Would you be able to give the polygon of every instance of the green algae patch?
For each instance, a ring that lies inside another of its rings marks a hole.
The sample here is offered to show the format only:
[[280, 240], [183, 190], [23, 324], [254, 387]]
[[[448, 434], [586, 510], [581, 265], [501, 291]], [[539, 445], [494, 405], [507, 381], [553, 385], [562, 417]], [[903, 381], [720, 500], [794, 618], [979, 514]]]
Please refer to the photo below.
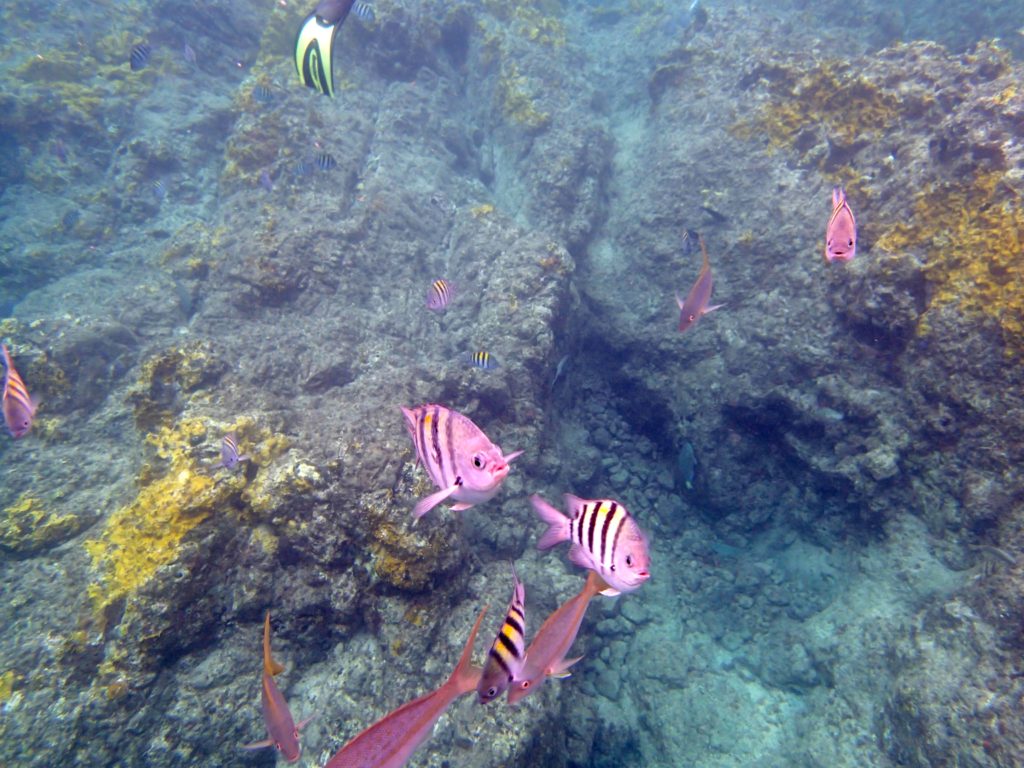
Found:
[[85, 542], [84, 546], [100, 578], [87, 588], [97, 612], [132, 593], [153, 578], [160, 568], [174, 561], [178, 554], [184, 537], [226, 503], [234, 491], [229, 483], [218, 483], [211, 477], [201, 472], [198, 463], [192, 456], [191, 445], [205, 437], [207, 429], [199, 419], [185, 419], [173, 428], [166, 427], [147, 437], [147, 442], [154, 447], [157, 455], [166, 464], [162, 472], [148, 464], [140, 474], [140, 491], [135, 499], [111, 514], [100, 537]]
[[27, 493], [21, 495], [15, 502], [0, 512], [0, 547], [8, 551], [21, 555], [31, 554], [51, 548], [73, 536], [82, 528], [82, 523], [75, 514], [60, 514], [50, 509], [39, 499]]
[[[1024, 251], [1024, 203], [1001, 172], [983, 171], [963, 180], [932, 184], [916, 194], [909, 219], [892, 225], [879, 239], [876, 247], [892, 252], [919, 251], [927, 257], [925, 273], [930, 288], [928, 310], [953, 306], [965, 317], [987, 317], [996, 320], [1003, 332], [1008, 354], [1017, 355], [1024, 351], [1024, 275], [1021, 271], [1021, 255]], [[928, 311], [922, 317], [920, 332], [928, 332]]]
[[549, 113], [538, 110], [536, 105], [535, 88], [527, 77], [520, 73], [515, 63], [508, 61], [503, 64], [502, 73], [497, 86], [497, 97], [501, 105], [502, 113], [510, 122], [523, 126], [532, 131], [541, 131], [550, 124], [551, 118]]
[[16, 671], [12, 669], [0, 674], [0, 706], [6, 704], [11, 698], [14, 692], [16, 686], [21, 677]]

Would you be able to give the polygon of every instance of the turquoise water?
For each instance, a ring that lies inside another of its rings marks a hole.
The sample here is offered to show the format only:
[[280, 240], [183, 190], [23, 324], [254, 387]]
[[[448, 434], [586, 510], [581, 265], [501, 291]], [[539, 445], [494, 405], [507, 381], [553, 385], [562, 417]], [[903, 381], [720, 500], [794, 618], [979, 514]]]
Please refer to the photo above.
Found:
[[[0, 336], [38, 409], [27, 436], [0, 435], [0, 764], [14, 766], [249, 766], [285, 762], [272, 751], [239, 748], [267, 737], [260, 701], [263, 622], [270, 610], [277, 683], [302, 730], [300, 766], [321, 766], [362, 730], [447, 680], [483, 605], [487, 606], [473, 658], [482, 665], [509, 603], [511, 560], [526, 586], [526, 642], [585, 583], [565, 544], [541, 553], [531, 494], [617, 500], [647, 535], [651, 577], [629, 594], [593, 597], [568, 656], [583, 659], [516, 705], [457, 697], [407, 764], [415, 766], [1010, 766], [1024, 763], [1020, 662], [1022, 250], [1024, 10], [1017, 3], [585, 2], [379, 3], [346, 19], [334, 43], [334, 99], [300, 85], [293, 58], [296, 31], [311, 8], [289, 3], [7, 5], [0, 14]], [[417, 458], [399, 408], [437, 402], [469, 417], [505, 455], [522, 450], [493, 497], [452, 513], [456, 494], [414, 523], [413, 505], [438, 489]], [[834, 188], [843, 187], [858, 231], [851, 261], [824, 259]], [[680, 332], [680, 302], [711, 275], [710, 311]], [[428, 292], [441, 277], [452, 287], [448, 306], [427, 308]], [[237, 440], [238, 466], [221, 467], [224, 436]], [[480, 351], [498, 366], [468, 365]]]

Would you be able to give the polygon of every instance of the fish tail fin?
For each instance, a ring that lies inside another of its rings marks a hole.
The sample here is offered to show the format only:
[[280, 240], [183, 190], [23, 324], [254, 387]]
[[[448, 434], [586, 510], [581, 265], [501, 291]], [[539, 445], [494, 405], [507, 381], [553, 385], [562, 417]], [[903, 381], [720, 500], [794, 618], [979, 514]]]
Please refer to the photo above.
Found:
[[446, 684], [455, 687], [461, 694], [476, 690], [482, 673], [482, 669], [472, 664], [473, 647], [478, 632], [488, 608], [486, 604], [482, 609], [470, 633], [459, 661]]
[[570, 520], [558, 510], [536, 493], [530, 499], [532, 505], [543, 522], [547, 523], [549, 529], [538, 539], [537, 547], [541, 550], [546, 550], [570, 538], [569, 524]]
[[283, 671], [284, 667], [273, 659], [271, 654], [270, 639], [270, 613], [268, 609], [265, 619], [263, 643], [264, 661], [264, 672], [271, 676], [276, 675]]

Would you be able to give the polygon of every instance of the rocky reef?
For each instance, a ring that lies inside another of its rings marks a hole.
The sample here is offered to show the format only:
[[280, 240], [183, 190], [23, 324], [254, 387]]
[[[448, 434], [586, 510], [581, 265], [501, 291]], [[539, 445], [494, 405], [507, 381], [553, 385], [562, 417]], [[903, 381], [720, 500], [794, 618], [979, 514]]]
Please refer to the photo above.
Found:
[[[262, 616], [271, 609], [282, 687], [297, 717], [318, 716], [303, 732], [304, 765], [320, 765], [346, 740], [392, 708], [444, 681], [481, 604], [491, 603], [488, 636], [507, 597], [509, 559], [526, 582], [529, 625], [534, 628], [582, 582], [562, 552], [539, 554], [529, 492], [617, 498], [651, 536], [653, 578], [636, 593], [593, 603], [576, 646], [586, 659], [518, 707], [458, 702], [411, 764], [426, 766], [820, 765], [1009, 766], [1024, 763], [1020, 700], [1024, 305], [1021, 290], [1024, 94], [1018, 41], [993, 41], [997, 28], [1024, 24], [1010, 9], [987, 10], [968, 32], [944, 18], [929, 25], [924, 1], [897, 12], [883, 5], [781, 3], [773, 13], [737, 2], [708, 3], [700, 19], [665, 4], [375, 3], [376, 20], [349, 19], [337, 40], [338, 98], [321, 98], [297, 85], [289, 47], [305, 8], [251, 3], [73, 8], [67, 22], [98, 33], [32, 58], [12, 43], [16, 36], [55, 46], [47, 17], [6, 8], [0, 61], [13, 85], [1, 97], [0, 333], [41, 408], [28, 438], [0, 440], [0, 620], [0, 762], [6, 765], [272, 765], [274, 755], [237, 749], [263, 736], [258, 694]], [[468, 415], [507, 451], [524, 450], [496, 498], [457, 516], [439, 507], [413, 526], [412, 504], [433, 490], [406, 436], [398, 406], [440, 401]], [[827, 266], [821, 255], [833, 186], [844, 185], [859, 222], [858, 257]], [[679, 335], [673, 292], [685, 294], [700, 267], [697, 233], [707, 243], [720, 309]], [[458, 289], [443, 315], [425, 309], [427, 287], [442, 276]], [[233, 470], [217, 466], [221, 437], [233, 431], [247, 460]], [[132, 73], [127, 51], [144, 38], [154, 47], [149, 65]], [[466, 366], [464, 355], [485, 349], [502, 364], [493, 371]], [[874, 20], [861, 37], [850, 34], [849, 14]]]

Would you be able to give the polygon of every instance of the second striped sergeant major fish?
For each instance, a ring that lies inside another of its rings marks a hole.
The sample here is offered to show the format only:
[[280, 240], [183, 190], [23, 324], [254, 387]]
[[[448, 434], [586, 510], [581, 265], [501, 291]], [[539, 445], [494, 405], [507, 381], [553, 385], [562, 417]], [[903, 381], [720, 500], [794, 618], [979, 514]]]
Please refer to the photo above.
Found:
[[607, 591], [608, 585], [597, 573], [591, 571], [581, 591], [558, 608], [546, 619], [527, 649], [525, 663], [520, 673], [512, 682], [508, 690], [508, 703], [513, 704], [539, 688], [548, 677], [563, 678], [571, 676], [568, 669], [582, 658], [581, 656], [570, 659], [565, 658], [575, 640], [591, 599], [597, 594]]
[[361, 732], [351, 740], [327, 762], [324, 768], [401, 768], [416, 750], [431, 734], [439, 718], [457, 698], [476, 689], [482, 670], [471, 663], [474, 642], [487, 609], [486, 605], [480, 613], [465, 645], [459, 661], [448, 680], [438, 688], [401, 706]]
[[270, 646], [270, 612], [267, 611], [264, 624], [263, 645], [263, 667], [261, 700], [264, 719], [268, 734], [267, 739], [242, 746], [246, 749], [276, 748], [289, 764], [298, 761], [301, 755], [301, 747], [298, 740], [300, 730], [314, 718], [309, 717], [296, 725], [285, 699], [273, 679], [284, 668], [272, 658]]
[[609, 584], [602, 594], [614, 595], [635, 590], [650, 577], [649, 566], [650, 562], [647, 539], [625, 507], [616, 501], [608, 499], [588, 500], [565, 494], [564, 498], [571, 517], [566, 517], [540, 496], [535, 494], [530, 499], [535, 510], [548, 527], [537, 543], [538, 550], [546, 550], [563, 541], [570, 541], [569, 558], [575, 565], [595, 571]]
[[221, 446], [221, 461], [215, 465], [215, 468], [223, 467], [230, 471], [235, 469], [239, 463], [250, 460], [250, 456], [238, 454], [237, 436], [235, 432], [230, 432], [223, 436]]
[[685, 300], [681, 299], [677, 292], [676, 299], [680, 312], [678, 331], [684, 332], [703, 316], [721, 307], [721, 304], [708, 307], [713, 287], [713, 280], [704, 239], [700, 235], [699, 242], [703, 257], [702, 267], [695, 282], [691, 288]]
[[429, 310], [440, 313], [443, 313], [455, 296], [456, 292], [455, 286], [450, 282], [442, 277], [432, 282], [428, 290], [426, 300], [426, 305]]
[[517, 451], [506, 455], [467, 417], [444, 406], [432, 404], [402, 409], [407, 429], [414, 443], [418, 460], [422, 463], [431, 479], [440, 490], [419, 501], [412, 511], [417, 519], [449, 498], [457, 502], [450, 508], [454, 511], [461, 511], [489, 500], [497, 493], [510, 470], [510, 463], [523, 452]]
[[132, 47], [130, 50], [129, 62], [131, 71], [138, 71], [146, 67], [152, 52], [152, 48], [147, 42], [140, 42]]
[[525, 659], [525, 586], [518, 578], [513, 563], [512, 570], [514, 589], [503, 623], [490, 649], [477, 689], [479, 703], [486, 704], [500, 696], [520, 673]]
[[498, 369], [500, 365], [493, 355], [486, 351], [478, 351], [476, 352], [467, 353], [463, 358], [466, 365], [487, 371]]
[[0, 345], [4, 369], [4, 374], [2, 394], [2, 410], [5, 423], [9, 432], [15, 439], [23, 437], [30, 431], [33, 419], [38, 406], [38, 400], [30, 396], [24, 383], [14, 366], [6, 345]]

